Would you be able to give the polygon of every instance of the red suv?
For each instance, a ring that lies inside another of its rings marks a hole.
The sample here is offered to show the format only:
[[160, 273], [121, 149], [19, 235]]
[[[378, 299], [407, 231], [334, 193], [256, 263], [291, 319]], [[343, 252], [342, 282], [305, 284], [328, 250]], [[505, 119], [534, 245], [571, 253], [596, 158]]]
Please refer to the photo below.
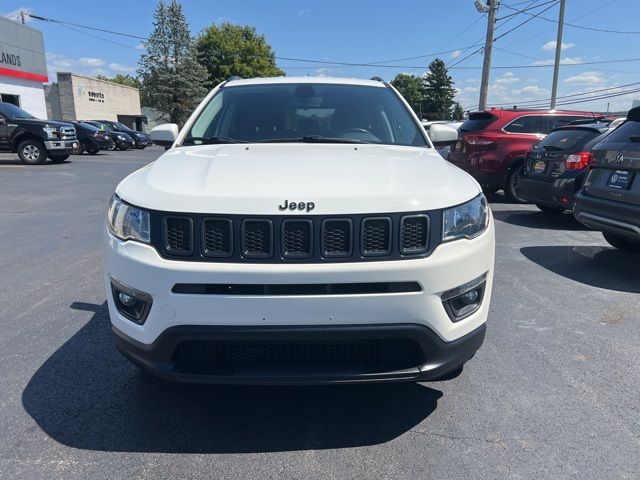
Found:
[[516, 191], [518, 175], [523, 167], [525, 156], [529, 149], [555, 128], [566, 125], [573, 121], [588, 118], [594, 118], [594, 114], [585, 112], [511, 109], [493, 109], [484, 111], [471, 113], [466, 121], [460, 126], [458, 143], [451, 149], [449, 160], [457, 166], [470, 173], [482, 186], [485, 193], [493, 193], [502, 189], [510, 200], [519, 201]]

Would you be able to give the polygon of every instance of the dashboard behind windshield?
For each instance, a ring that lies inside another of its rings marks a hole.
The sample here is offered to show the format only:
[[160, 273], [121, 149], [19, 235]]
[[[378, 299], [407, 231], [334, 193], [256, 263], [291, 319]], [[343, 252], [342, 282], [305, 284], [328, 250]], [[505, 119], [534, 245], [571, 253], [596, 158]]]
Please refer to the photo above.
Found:
[[426, 147], [426, 140], [408, 110], [391, 89], [371, 86], [334, 84], [290, 83], [223, 87], [209, 102], [197, 118], [184, 140], [185, 145], [207, 143], [207, 139], [223, 139], [227, 142], [235, 141], [252, 143], [305, 141], [305, 139], [341, 143], [369, 143]]

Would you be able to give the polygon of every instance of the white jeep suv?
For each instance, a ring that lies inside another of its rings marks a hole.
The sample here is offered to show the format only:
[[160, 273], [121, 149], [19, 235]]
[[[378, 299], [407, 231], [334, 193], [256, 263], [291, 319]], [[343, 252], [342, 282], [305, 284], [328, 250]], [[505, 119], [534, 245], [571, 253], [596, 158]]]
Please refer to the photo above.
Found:
[[171, 148], [154, 162], [128, 176], [118, 186], [109, 207], [104, 247], [105, 283], [115, 345], [132, 363], [165, 379], [192, 382], [235, 383], [319, 383], [381, 381], [420, 381], [455, 377], [483, 343], [493, 278], [494, 232], [492, 216], [479, 186], [472, 177], [442, 159], [434, 148], [456, 141], [457, 131], [445, 126], [432, 125], [429, 139], [416, 116], [395, 89], [380, 79], [301, 78], [231, 79], [215, 88], [202, 102], [179, 133], [176, 125], [162, 125], [150, 132], [155, 143]]

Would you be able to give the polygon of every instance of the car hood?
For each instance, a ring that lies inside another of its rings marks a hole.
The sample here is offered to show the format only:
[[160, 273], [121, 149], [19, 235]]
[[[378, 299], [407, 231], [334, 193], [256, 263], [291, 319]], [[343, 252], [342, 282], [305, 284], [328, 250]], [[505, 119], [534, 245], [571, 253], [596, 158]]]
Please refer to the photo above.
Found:
[[115, 192], [126, 202], [149, 209], [178, 212], [272, 215], [284, 212], [277, 208], [285, 202], [314, 202], [313, 214], [376, 213], [433, 210], [464, 203], [480, 193], [479, 185], [468, 174], [448, 163], [433, 149], [394, 146], [338, 144], [227, 144], [222, 145], [183, 147], [170, 149], [156, 161], [135, 172], [120, 183]]
[[45, 127], [50, 127], [61, 128], [59, 127], [75, 128], [73, 124], [65, 122], [52, 120], [34, 119], [24, 119], [17, 119], [13, 120], [23, 125], [29, 125]]

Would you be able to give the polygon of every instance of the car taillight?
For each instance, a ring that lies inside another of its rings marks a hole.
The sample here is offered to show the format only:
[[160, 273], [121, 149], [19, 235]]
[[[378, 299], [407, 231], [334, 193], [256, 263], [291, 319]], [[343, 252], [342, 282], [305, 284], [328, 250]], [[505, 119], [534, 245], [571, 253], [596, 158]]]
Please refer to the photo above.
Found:
[[471, 137], [467, 136], [465, 139], [468, 144], [471, 145], [477, 145], [484, 146], [489, 145], [493, 143], [493, 140], [487, 139], [489, 138], [479, 137]]
[[565, 162], [565, 166], [566, 170], [582, 170], [586, 168], [590, 165], [592, 157], [593, 156], [591, 152], [577, 152], [579, 153], [572, 154], [566, 157]]

